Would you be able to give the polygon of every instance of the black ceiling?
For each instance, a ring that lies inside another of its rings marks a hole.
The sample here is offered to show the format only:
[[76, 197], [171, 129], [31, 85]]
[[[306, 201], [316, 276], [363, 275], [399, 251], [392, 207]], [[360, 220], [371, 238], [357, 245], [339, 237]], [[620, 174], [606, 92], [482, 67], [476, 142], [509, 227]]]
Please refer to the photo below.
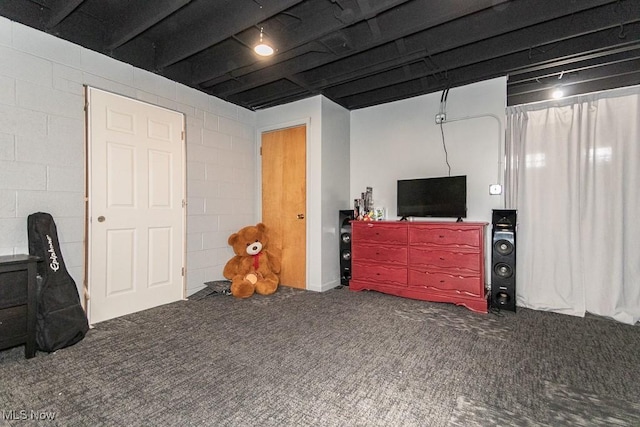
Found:
[[[350, 110], [434, 92], [508, 74], [508, 104], [512, 105], [548, 99], [550, 88], [562, 84], [569, 95], [640, 84], [640, 0], [216, 0], [1, 0], [0, 15], [160, 75], [241, 106], [254, 110], [273, 106], [321, 94]], [[276, 54], [268, 59], [259, 59], [252, 51], [262, 28], [265, 36], [277, 49]]]

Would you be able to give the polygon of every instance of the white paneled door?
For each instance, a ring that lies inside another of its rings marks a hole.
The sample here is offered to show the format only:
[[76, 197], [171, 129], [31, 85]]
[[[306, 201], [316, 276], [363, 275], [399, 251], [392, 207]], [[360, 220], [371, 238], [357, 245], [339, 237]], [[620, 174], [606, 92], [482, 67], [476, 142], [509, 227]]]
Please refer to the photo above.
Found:
[[184, 298], [185, 196], [185, 178], [184, 115], [176, 112], [92, 88], [87, 88], [88, 150], [88, 231], [87, 260], [88, 311], [90, 322], [94, 323], [175, 301]]

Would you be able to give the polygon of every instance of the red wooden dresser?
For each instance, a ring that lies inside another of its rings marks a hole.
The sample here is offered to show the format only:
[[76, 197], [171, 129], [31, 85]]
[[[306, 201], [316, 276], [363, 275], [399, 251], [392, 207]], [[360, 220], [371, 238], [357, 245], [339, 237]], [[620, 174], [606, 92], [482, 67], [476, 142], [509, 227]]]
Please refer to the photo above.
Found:
[[484, 248], [486, 223], [472, 222], [418, 222], [388, 221], [372, 222], [352, 221], [352, 279], [349, 285], [352, 291], [373, 290], [404, 297], [437, 302], [447, 302], [465, 306], [471, 310], [484, 313], [488, 310], [485, 286], [485, 267]]

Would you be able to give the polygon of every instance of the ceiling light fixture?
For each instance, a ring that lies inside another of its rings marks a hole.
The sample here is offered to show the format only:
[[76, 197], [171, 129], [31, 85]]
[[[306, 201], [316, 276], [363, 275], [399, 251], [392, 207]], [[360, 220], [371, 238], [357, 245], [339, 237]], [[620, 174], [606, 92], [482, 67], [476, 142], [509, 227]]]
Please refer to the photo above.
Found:
[[[563, 88], [561, 84], [557, 84], [559, 85], [554, 86], [554, 89], [552, 93], [552, 98], [555, 99], [560, 99], [564, 97], [564, 92]], [[564, 69], [560, 74], [558, 78], [558, 81], [562, 79], [564, 75]]]
[[260, 37], [259, 42], [254, 48], [255, 53], [261, 56], [269, 56], [273, 55], [274, 51], [274, 49], [268, 44], [263, 40], [263, 29], [261, 26], [260, 33]]
[[558, 87], [553, 90], [552, 95], [553, 99], [558, 99], [563, 98], [564, 94], [564, 93], [561, 87]]

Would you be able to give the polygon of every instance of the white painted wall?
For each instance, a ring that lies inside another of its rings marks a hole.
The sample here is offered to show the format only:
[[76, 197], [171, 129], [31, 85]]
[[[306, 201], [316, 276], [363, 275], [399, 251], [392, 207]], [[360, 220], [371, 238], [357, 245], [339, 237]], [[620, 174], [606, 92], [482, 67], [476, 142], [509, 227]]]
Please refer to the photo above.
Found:
[[323, 97], [322, 104], [322, 180], [321, 202], [322, 228], [321, 238], [322, 244], [322, 274], [321, 291], [327, 290], [340, 285], [340, 259], [339, 242], [340, 234], [339, 211], [351, 208], [349, 187], [350, 183], [350, 114], [348, 110]]
[[[368, 186], [373, 187], [374, 205], [386, 207], [388, 220], [398, 220], [396, 208], [396, 187], [398, 179], [444, 176], [448, 175], [440, 126], [435, 124], [435, 116], [440, 110], [440, 92], [358, 110], [351, 111], [351, 134], [350, 185], [351, 199], [357, 198]], [[489, 196], [489, 184], [503, 184], [503, 164], [504, 128], [506, 101], [506, 76], [449, 90], [446, 106], [447, 121], [443, 124], [443, 128], [451, 171], [451, 175], [467, 175], [468, 209], [466, 221], [478, 221], [491, 222], [492, 209], [504, 208], [504, 196]], [[490, 246], [490, 225], [487, 229], [487, 252]], [[491, 261], [487, 258], [487, 268]]]
[[[440, 107], [440, 92], [351, 112], [351, 194], [354, 199], [369, 186], [373, 187], [374, 203], [386, 207], [388, 219], [396, 220], [396, 183], [398, 179], [443, 176], [448, 175], [440, 126], [435, 124], [435, 117]], [[503, 207], [502, 196], [489, 196], [489, 184], [501, 183], [502, 175], [498, 172], [503, 168], [499, 153], [504, 143], [504, 122], [506, 102], [506, 78], [499, 78], [450, 90], [446, 107], [447, 120], [443, 127], [452, 176], [466, 174], [468, 178], [468, 221], [490, 221], [492, 209]]]
[[[257, 128], [258, 134], [264, 131], [304, 124], [308, 126], [307, 135], [307, 289], [315, 291], [323, 291], [339, 285], [338, 250], [338, 209], [344, 209], [342, 202], [348, 200], [349, 162], [349, 111], [321, 96], [317, 96], [284, 105], [257, 111]], [[260, 195], [262, 189], [258, 188], [256, 192], [258, 211], [256, 219], [260, 217], [261, 208]]]
[[57, 224], [62, 254], [72, 276], [80, 289], [83, 281], [84, 261], [84, 105], [83, 86], [88, 85], [182, 112], [186, 115], [187, 163], [187, 295], [202, 289], [204, 281], [221, 279], [223, 266], [233, 253], [227, 244], [228, 235], [255, 219], [256, 160], [255, 147], [255, 113], [158, 76], [0, 17], [0, 256], [28, 252], [26, 220], [30, 213], [44, 211], [52, 214]]

